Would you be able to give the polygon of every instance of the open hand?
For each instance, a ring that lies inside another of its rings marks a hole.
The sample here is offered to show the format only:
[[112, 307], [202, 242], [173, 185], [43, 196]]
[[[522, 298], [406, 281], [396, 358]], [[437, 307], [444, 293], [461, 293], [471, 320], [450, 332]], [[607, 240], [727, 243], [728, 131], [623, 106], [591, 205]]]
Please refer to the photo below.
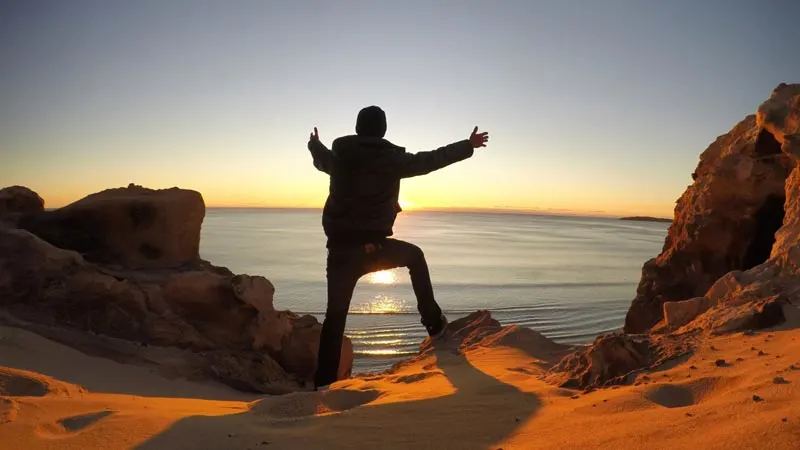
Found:
[[313, 128], [313, 133], [310, 134], [310, 136], [309, 141], [319, 141], [319, 136], [318, 131], [316, 127]]
[[487, 132], [478, 133], [478, 128], [476, 125], [469, 139], [470, 143], [473, 148], [485, 147], [488, 141], [489, 137]]

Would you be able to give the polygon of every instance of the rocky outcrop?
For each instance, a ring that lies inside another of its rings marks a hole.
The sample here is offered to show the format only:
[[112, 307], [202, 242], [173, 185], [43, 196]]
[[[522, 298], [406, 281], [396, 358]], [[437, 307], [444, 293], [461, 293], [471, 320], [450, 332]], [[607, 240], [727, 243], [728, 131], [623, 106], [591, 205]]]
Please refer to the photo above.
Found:
[[44, 200], [35, 192], [23, 186], [10, 186], [0, 190], [0, 221], [7, 221], [11, 222], [17, 219], [19, 215], [39, 212], [44, 211]]
[[711, 303], [703, 297], [697, 297], [687, 300], [663, 303], [663, 314], [665, 322], [668, 327], [675, 328], [680, 327], [687, 324], [711, 307]]
[[110, 189], [93, 194], [60, 209], [27, 215], [20, 222], [20, 226], [59, 248], [79, 251], [88, 261], [106, 264], [116, 264], [130, 268], [176, 267], [199, 259], [199, 246], [201, 225], [205, 214], [205, 207], [202, 197], [198, 192], [175, 188], [157, 191], [130, 184], [127, 188]]
[[[644, 264], [636, 296], [627, 314], [624, 328], [629, 334], [646, 332], [664, 318], [664, 312], [672, 316], [674, 325], [682, 326], [718, 303], [706, 294], [720, 278], [732, 271], [747, 272], [769, 266], [775, 269], [774, 273], [763, 272], [764, 279], [782, 274], [797, 275], [800, 264], [800, 175], [797, 162], [800, 155], [800, 85], [780, 84], [759, 108], [756, 114], [746, 117], [728, 133], [718, 138], [702, 154], [693, 176], [694, 181], [678, 200], [662, 253]], [[666, 302], [682, 302], [689, 299], [689, 303], [664, 306]]]
[[[526, 353], [548, 367], [556, 362], [573, 350], [573, 346], [559, 344], [553, 341], [532, 329], [513, 325], [504, 326], [492, 317], [490, 312], [486, 310], [479, 310], [466, 316], [453, 321], [448, 324], [442, 337], [436, 339], [426, 338], [420, 346], [419, 353], [413, 358], [398, 363], [386, 372], [390, 373], [408, 365], [412, 365], [430, 356], [436, 352], [445, 352], [462, 355], [470, 351], [482, 348], [507, 347]], [[524, 373], [530, 373], [530, 368], [526, 368]]]
[[657, 367], [666, 361], [691, 352], [697, 336], [772, 327], [785, 321], [788, 316], [796, 316], [800, 302], [800, 193], [800, 173], [798, 167], [800, 151], [800, 86], [781, 84], [753, 115], [746, 117], [727, 134], [719, 137], [702, 154], [697, 168], [692, 176], [694, 180], [677, 202], [674, 219], [669, 229], [661, 254], [644, 264], [637, 294], [626, 316], [624, 331], [598, 337], [593, 344], [570, 354], [551, 369], [544, 379], [564, 387], [586, 389], [628, 382], [635, 373]]
[[437, 343], [440, 345], [444, 344], [453, 349], [463, 351], [479, 343], [485, 338], [501, 331], [503, 327], [500, 323], [492, 317], [490, 312], [486, 310], [480, 310], [466, 316], [455, 320], [447, 325], [443, 338], [437, 342], [427, 337], [420, 347], [420, 352], [425, 353], [434, 349]]
[[[637, 295], [627, 315], [624, 330], [599, 336], [591, 345], [574, 348], [558, 345], [532, 330], [501, 326], [487, 311], [479, 311], [449, 324], [443, 339], [425, 341], [412, 363], [443, 349], [459, 355], [482, 346], [510, 346], [529, 352], [540, 361], [570, 351], [542, 374], [542, 380], [564, 388], [588, 390], [633, 382], [637, 374], [658, 368], [668, 361], [690, 354], [696, 345], [709, 335], [768, 328], [788, 322], [800, 327], [800, 229], [800, 85], [779, 85], [755, 115], [746, 118], [725, 135], [718, 138], [701, 156], [692, 184], [680, 198], [661, 255], [645, 264]], [[528, 368], [519, 368], [521, 373], [536, 373]], [[391, 369], [403, 368], [405, 362]]]
[[683, 309], [678, 320], [674, 320], [675, 313], [667, 310], [670, 303], [664, 304], [667, 331], [675, 331], [679, 334], [694, 331], [711, 334], [719, 334], [773, 327], [785, 322], [787, 308], [798, 309], [791, 304], [797, 302], [796, 293], [800, 287], [800, 283], [791, 277], [780, 276], [779, 268], [771, 262], [745, 272], [739, 271], [730, 272], [718, 280], [704, 296], [682, 302], [677, 302], [676, 306]]
[[[198, 258], [199, 222], [204, 214], [199, 194], [176, 189], [160, 191], [133, 188], [107, 191], [47, 215], [36, 212], [20, 220], [24, 224], [35, 223], [50, 238], [49, 242], [25, 229], [0, 227], [0, 309], [24, 323], [103, 336], [150, 347], [155, 346], [180, 350], [171, 360], [183, 360], [181, 372], [219, 380], [238, 388], [262, 392], [272, 392], [296, 389], [313, 376], [321, 326], [314, 317], [276, 310], [273, 303], [274, 287], [263, 277], [233, 274], [225, 268], [214, 266]], [[352, 370], [353, 351], [350, 340], [344, 341], [339, 377], [346, 378]], [[144, 243], [163, 250], [158, 258], [143, 265], [162, 266], [143, 268], [138, 249]], [[149, 226], [132, 219], [134, 211], [148, 211]], [[84, 240], [81, 236], [90, 234], [92, 218], [99, 220], [98, 235]], [[52, 332], [77, 345], [79, 334]], [[190, 212], [187, 220], [177, 217], [171, 207]], [[122, 346], [105, 346], [103, 352], [113, 352]], [[55, 246], [59, 241], [72, 249]], [[83, 348], [89, 338], [82, 335]], [[189, 243], [190, 236], [198, 241]]]
[[544, 376], [545, 381], [566, 388], [587, 390], [627, 383], [633, 380], [634, 374], [658, 367], [668, 361], [687, 354], [692, 350], [688, 340], [670, 336], [663, 337], [640, 335], [630, 335], [620, 332], [616, 332], [600, 336], [590, 345], [580, 349], [565, 357]]
[[566, 357], [557, 365], [549, 371], [547, 378], [549, 382], [568, 388], [582, 388], [597, 387], [618, 382], [624, 377], [633, 371], [648, 367], [653, 363], [655, 352], [649, 339], [643, 336], [635, 337], [619, 333], [615, 333], [598, 337], [593, 344]]

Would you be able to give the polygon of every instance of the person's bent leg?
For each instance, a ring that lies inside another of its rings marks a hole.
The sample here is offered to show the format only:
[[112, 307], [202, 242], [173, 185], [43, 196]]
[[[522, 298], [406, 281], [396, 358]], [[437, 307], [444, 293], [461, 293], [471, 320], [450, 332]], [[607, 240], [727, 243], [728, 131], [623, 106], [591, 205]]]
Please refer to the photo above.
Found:
[[370, 269], [379, 270], [385, 270], [398, 267], [408, 267], [412, 285], [417, 301], [417, 305], [423, 324], [431, 335], [435, 335], [439, 333], [444, 324], [441, 308], [435, 300], [433, 288], [428, 266], [423, 251], [417, 246], [407, 242], [394, 239], [387, 239], [376, 253], [376, 264]]
[[320, 337], [317, 365], [317, 369], [315, 377], [315, 387], [324, 386], [337, 381], [339, 364], [341, 356], [341, 350], [349, 307], [355, 286], [361, 274], [348, 264], [332, 264], [329, 257], [327, 273], [328, 294], [327, 307]]

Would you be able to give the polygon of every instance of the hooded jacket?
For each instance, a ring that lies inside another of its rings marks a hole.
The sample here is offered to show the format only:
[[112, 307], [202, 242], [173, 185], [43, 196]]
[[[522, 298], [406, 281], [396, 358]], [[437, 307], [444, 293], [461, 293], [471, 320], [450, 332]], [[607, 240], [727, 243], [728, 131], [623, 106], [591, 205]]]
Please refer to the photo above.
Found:
[[328, 247], [335, 245], [356, 245], [379, 241], [393, 234], [393, 227], [397, 214], [401, 209], [398, 203], [400, 180], [426, 174], [471, 157], [474, 151], [468, 139], [430, 151], [413, 154], [383, 138], [368, 136], [351, 135], [335, 139], [331, 151], [316, 139], [307, 144], [316, 168], [330, 176], [329, 193], [323, 212], [322, 222], [328, 241]]

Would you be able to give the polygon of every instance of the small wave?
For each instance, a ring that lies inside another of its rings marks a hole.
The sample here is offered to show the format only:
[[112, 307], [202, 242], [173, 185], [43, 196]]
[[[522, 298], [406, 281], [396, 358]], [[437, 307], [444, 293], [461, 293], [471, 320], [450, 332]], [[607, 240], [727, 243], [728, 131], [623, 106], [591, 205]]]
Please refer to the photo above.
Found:
[[546, 282], [493, 284], [494, 283], [477, 283], [473, 284], [467, 283], [437, 283], [436, 286], [449, 287], [460, 287], [474, 289], [520, 289], [543, 288], [587, 288], [610, 287], [625, 287], [638, 284], [637, 282], [623, 281], [616, 281], [612, 282]]
[[[570, 288], [603, 288], [636, 287], [639, 280], [630, 280], [628, 281], [586, 282], [531, 282], [527, 283], [523, 282], [509, 283], [473, 283], [451, 282], [443, 281], [435, 282], [435, 288], [451, 290], [502, 290], [525, 289], [547, 289]], [[302, 284], [307, 286], [314, 285], [321, 287], [327, 285], [324, 280], [318, 281], [303, 279], [289, 280], [293, 283]], [[378, 284], [370, 284], [364, 283], [364, 285], [359, 285], [361, 289], [368, 289], [372, 290], [385, 288], [388, 285]], [[396, 283], [392, 284], [393, 286], [402, 285], [410, 285], [410, 280], [404, 279]]]
[[422, 326], [418, 324], [416, 325], [411, 325], [404, 327], [384, 327], [368, 329], [367, 328], [363, 328], [352, 330], [347, 330], [348, 336], [362, 337], [383, 338], [399, 338], [415, 332], [415, 331]]
[[[411, 309], [406, 310], [388, 311], [377, 311], [361, 310], [355, 309], [348, 312], [349, 315], [363, 315], [386, 316], [393, 316], [416, 315], [420, 314], [416, 311]], [[314, 311], [312, 312], [296, 312], [296, 314], [305, 315], [324, 316], [325, 312]]]
[[[454, 315], [465, 315], [470, 314], [479, 309], [486, 309], [494, 313], [537, 312], [555, 313], [572, 309], [570, 305], [566, 305], [562, 303], [549, 302], [547, 303], [539, 303], [528, 305], [517, 305], [494, 307], [489, 307], [478, 305], [469, 309], [463, 308], [445, 309], [443, 313]], [[419, 312], [412, 308], [392, 311], [372, 311], [364, 309], [355, 309], [349, 311], [348, 315], [387, 316], [410, 316], [419, 315]], [[315, 311], [300, 311], [296, 314], [306, 315], [324, 316], [325, 312]], [[586, 310], [582, 305], [581, 310]]]
[[[610, 311], [605, 304], [592, 306], [581, 305], [580, 307], [569, 305], [554, 303], [541, 304], [499, 307], [489, 307], [478, 305], [469, 309], [464, 308], [454, 309], [445, 309], [443, 312], [448, 315], [465, 315], [470, 314], [479, 309], [486, 309], [493, 313], [503, 314], [524, 313], [534, 313], [587, 315], [593, 311], [604, 313]], [[409, 310], [386, 311], [351, 310], [348, 314], [357, 316], [361, 315], [366, 316], [417, 316], [420, 314], [416, 310], [408, 309]], [[324, 316], [325, 312], [314, 311], [310, 312], [297, 312], [297, 314], [304, 315]]]

